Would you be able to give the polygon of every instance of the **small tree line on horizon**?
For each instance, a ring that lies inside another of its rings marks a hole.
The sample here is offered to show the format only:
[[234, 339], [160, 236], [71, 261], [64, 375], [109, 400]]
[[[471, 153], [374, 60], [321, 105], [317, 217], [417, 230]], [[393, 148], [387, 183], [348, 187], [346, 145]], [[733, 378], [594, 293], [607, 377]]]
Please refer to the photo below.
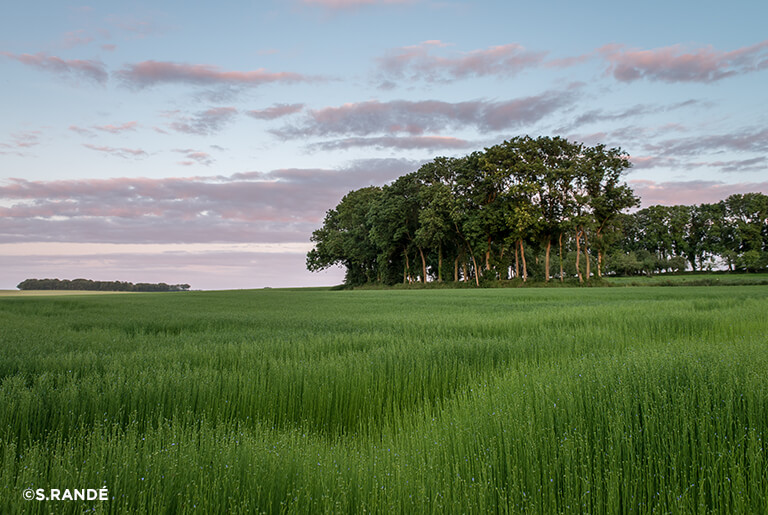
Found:
[[117, 281], [97, 281], [79, 278], [71, 280], [47, 279], [27, 279], [21, 282], [17, 287], [20, 290], [75, 290], [98, 291], [120, 291], [143, 292], [158, 292], [185, 291], [190, 288], [190, 284], [183, 284], [171, 285], [164, 283], [136, 283]]
[[322, 227], [312, 233], [313, 248], [307, 255], [307, 269], [316, 272], [338, 264], [346, 268], [346, 285], [457, 281], [476, 283], [513, 279], [542, 281], [576, 279], [581, 283], [609, 274], [618, 275], [649, 274], [670, 271], [711, 269], [722, 263], [731, 270], [756, 271], [768, 268], [768, 197], [760, 193], [735, 194], [718, 203], [693, 206], [652, 206], [630, 214], [626, 211], [640, 206], [639, 199], [621, 177], [631, 165], [628, 154], [619, 148], [608, 148], [602, 144], [591, 147], [559, 137], [522, 136], [459, 158], [439, 157], [383, 187], [371, 186], [349, 192], [334, 209], [327, 211]]

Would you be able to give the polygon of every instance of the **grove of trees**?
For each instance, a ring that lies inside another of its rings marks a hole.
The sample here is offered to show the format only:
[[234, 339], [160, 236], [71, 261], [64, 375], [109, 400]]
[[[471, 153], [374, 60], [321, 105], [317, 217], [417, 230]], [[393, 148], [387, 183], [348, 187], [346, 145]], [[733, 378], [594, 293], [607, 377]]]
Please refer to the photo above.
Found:
[[334, 209], [328, 211], [322, 225], [311, 237], [314, 247], [307, 255], [307, 269], [315, 272], [338, 264], [345, 268], [347, 285], [458, 281], [480, 283], [507, 279], [550, 281], [578, 280], [583, 283], [607, 274], [648, 274], [687, 269], [703, 270], [722, 262], [732, 270], [755, 271], [768, 268], [768, 197], [759, 193], [733, 195], [720, 203], [695, 206], [652, 206], [630, 214], [626, 211], [639, 206], [639, 200], [621, 176], [632, 165], [625, 151], [603, 145], [587, 146], [558, 137], [524, 137], [517, 137], [460, 158], [439, 157], [383, 187], [371, 186], [349, 192]]
[[96, 281], [80, 278], [72, 280], [46, 279], [26, 279], [16, 286], [20, 290], [68, 290], [113, 291], [154, 292], [185, 291], [190, 288], [190, 284], [169, 285], [165, 283], [136, 283], [117, 281]]
[[621, 215], [616, 222], [621, 231], [612, 252], [609, 262], [614, 273], [622, 275], [647, 274], [682, 270], [704, 271], [723, 266], [729, 271], [756, 272], [768, 269], [768, 196], [761, 193], [733, 194], [720, 202], [695, 205], [652, 206], [628, 215]]

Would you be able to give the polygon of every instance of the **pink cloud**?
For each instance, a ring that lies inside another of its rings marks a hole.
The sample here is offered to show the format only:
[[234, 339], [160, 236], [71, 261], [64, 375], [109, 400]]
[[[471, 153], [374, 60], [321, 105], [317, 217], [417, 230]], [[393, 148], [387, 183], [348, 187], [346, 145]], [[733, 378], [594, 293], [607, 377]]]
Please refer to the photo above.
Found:
[[100, 146], [89, 144], [83, 144], [83, 146], [92, 150], [127, 159], [132, 158], [143, 158], [148, 156], [147, 152], [141, 149], [117, 148], [106, 146]]
[[649, 169], [659, 167], [675, 167], [679, 166], [679, 161], [676, 159], [666, 157], [654, 156], [632, 156], [630, 160], [632, 163], [634, 169]]
[[[238, 110], [233, 107], [218, 107], [199, 112], [192, 117], [186, 117], [182, 116], [178, 120], [171, 123], [170, 127], [178, 132], [201, 135], [210, 135], [220, 131], [238, 114]], [[169, 116], [175, 116], [175, 113]]]
[[[603, 143], [633, 147], [637, 149], [631, 158], [633, 170], [663, 168], [680, 171], [695, 170], [707, 167], [723, 173], [744, 172], [753, 172], [766, 170], [768, 147], [768, 129], [756, 128], [745, 128], [728, 133], [716, 134], [700, 134], [689, 136], [663, 139], [667, 133], [684, 134], [691, 131], [677, 122], [656, 127], [627, 126], [610, 132], [600, 132], [592, 134], [568, 135], [569, 139], [580, 141], [590, 144]], [[724, 159], [724, 154], [730, 158]]]
[[[610, 112], [600, 109], [595, 109], [587, 111], [578, 116], [568, 127], [559, 129], [562, 131], [568, 131], [579, 126], [610, 121], [621, 121], [653, 114], [664, 113], [684, 108], [701, 106], [702, 102], [692, 99], [685, 101], [667, 105], [657, 104], [637, 104], [633, 106], [622, 110]], [[674, 127], [680, 130], [681, 126], [675, 123]]]
[[226, 71], [215, 66], [203, 64], [190, 64], [153, 61], [151, 60], [129, 65], [115, 74], [131, 87], [142, 88], [162, 84], [181, 83], [204, 86], [219, 85], [231, 85], [254, 86], [271, 83], [291, 83], [320, 80], [296, 73], [284, 72], [275, 73], [260, 69], [249, 71]]
[[723, 151], [754, 152], [763, 154], [768, 153], [768, 128], [758, 128], [754, 129], [744, 129], [730, 133], [704, 135], [664, 140], [656, 143], [649, 143], [644, 146], [647, 151], [663, 155], [692, 156]]
[[768, 193], [768, 182], [742, 183], [728, 184], [716, 181], [706, 181], [700, 180], [673, 182], [657, 182], [649, 180], [629, 180], [629, 184], [641, 199], [643, 207], [659, 204], [666, 205], [690, 205], [704, 203], [713, 203], [724, 199], [733, 194], [752, 192]]
[[371, 101], [347, 104], [310, 111], [300, 125], [285, 127], [271, 132], [283, 138], [300, 138], [311, 136], [344, 135], [367, 136], [373, 134], [395, 135], [404, 133], [414, 136], [429, 132], [438, 133], [446, 129], [474, 127], [482, 132], [498, 131], [535, 123], [559, 109], [572, 105], [578, 97], [579, 85], [574, 85], [565, 91], [547, 91], [535, 96], [497, 102], [479, 100], [454, 103], [434, 100], [418, 101], [396, 100], [387, 102]]
[[724, 173], [763, 171], [768, 169], [768, 158], [761, 156], [745, 159], [706, 161], [692, 161], [686, 162], [676, 158], [660, 156], [633, 156], [631, 160], [635, 169], [647, 169], [661, 167], [673, 168], [680, 170], [692, 170], [703, 167], [716, 169]]
[[598, 51], [609, 64], [608, 72], [621, 82], [629, 82], [645, 78], [652, 80], [667, 82], [714, 82], [734, 75], [747, 73], [768, 68], [768, 39], [757, 44], [728, 52], [715, 50], [711, 46], [688, 51], [679, 45], [649, 50], [633, 50], [614, 44], [601, 47]]
[[83, 136], [90, 137], [94, 137], [95, 135], [91, 130], [75, 125], [70, 125], [68, 129], [69, 130]]
[[185, 157], [189, 160], [178, 163], [182, 165], [188, 166], [192, 165], [196, 163], [206, 166], [210, 166], [214, 161], [211, 155], [207, 153], [200, 151], [192, 149], [175, 149], [174, 152], [180, 153], [185, 155]]
[[[288, 241], [308, 242], [312, 231], [317, 228], [328, 208], [336, 204], [348, 191], [373, 184], [383, 184], [418, 168], [420, 162], [392, 159], [359, 161], [341, 169], [285, 169], [268, 172], [246, 172], [228, 176], [182, 177], [158, 179], [141, 178], [41, 181], [10, 179], [0, 183], [0, 207], [0, 220], [0, 230], [5, 242], [47, 241], [133, 243], [283, 242]], [[205, 158], [204, 153], [193, 149], [176, 149], [191, 161]]]
[[113, 134], [119, 134], [128, 131], [134, 131], [139, 124], [135, 120], [130, 122], [126, 122], [118, 125], [112, 124], [90, 126], [90, 128], [81, 127], [76, 125], [70, 125], [67, 129], [83, 136], [91, 138], [95, 136], [94, 130], [96, 130]]
[[112, 52], [116, 50], [117, 49], [117, 45], [113, 44], [102, 44], [100, 48], [105, 51]]
[[94, 129], [104, 132], [108, 132], [114, 134], [118, 134], [127, 131], [134, 131], [139, 123], [135, 121], [131, 121], [118, 125], [112, 125], [112, 124], [97, 126], [93, 126]]
[[472, 143], [466, 140], [453, 137], [441, 136], [409, 136], [405, 137], [389, 136], [381, 137], [358, 137], [348, 138], [324, 142], [312, 145], [313, 148], [319, 148], [323, 150], [345, 149], [359, 147], [394, 148], [406, 150], [417, 149], [439, 150], [446, 149], [462, 149], [471, 147]]
[[296, 104], [275, 104], [268, 108], [260, 110], [255, 110], [247, 111], [247, 115], [257, 119], [270, 120], [290, 115], [299, 112], [303, 109], [304, 104], [298, 103]]
[[717, 168], [724, 172], [737, 172], [761, 170], [768, 170], [768, 158], [763, 156], [753, 158], [740, 160], [719, 161], [696, 163], [691, 163], [691, 166], [703, 166]]
[[[10, 140], [6, 142], [0, 142], [0, 155], [11, 153], [22, 156], [24, 151], [40, 144], [40, 131], [32, 130], [34, 131], [25, 131], [14, 133], [10, 135]], [[7, 151], [3, 151], [2, 149], [7, 149]]]
[[396, 77], [407, 77], [413, 79], [442, 80], [493, 75], [512, 76], [525, 69], [540, 65], [547, 52], [531, 52], [518, 44], [509, 44], [461, 53], [457, 55], [445, 57], [433, 53], [434, 49], [449, 46], [441, 41], [431, 40], [417, 45], [398, 48], [391, 55], [378, 59], [383, 71]]
[[50, 56], [44, 53], [30, 54], [15, 54], [7, 52], [0, 52], [0, 54], [31, 67], [65, 76], [72, 76], [81, 77], [95, 82], [101, 84], [106, 84], [108, 77], [104, 63], [94, 60], [65, 60], [55, 56]]
[[19, 132], [12, 135], [12, 145], [18, 148], [28, 148], [39, 145], [39, 141], [40, 131], [26, 131], [24, 132]]

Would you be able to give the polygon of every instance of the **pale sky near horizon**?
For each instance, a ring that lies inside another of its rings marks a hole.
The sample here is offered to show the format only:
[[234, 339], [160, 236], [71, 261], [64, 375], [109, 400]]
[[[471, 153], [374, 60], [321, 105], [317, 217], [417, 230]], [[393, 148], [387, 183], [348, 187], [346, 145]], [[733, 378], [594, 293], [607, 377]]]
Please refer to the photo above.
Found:
[[623, 147], [635, 164], [625, 178], [646, 205], [714, 202], [734, 193], [768, 190], [768, 2], [538, 2], [391, 0], [302, 0], [220, 3], [103, 1], [89, 4], [33, 1], [6, 3], [0, 23], [0, 88], [3, 97], [0, 124], [0, 290], [13, 288], [24, 279], [49, 277], [191, 284], [196, 289], [331, 285], [342, 281], [340, 269], [312, 275], [303, 267], [311, 233], [347, 191], [372, 184], [382, 185], [439, 155], [460, 156], [518, 135], [560, 135], [579, 142]]

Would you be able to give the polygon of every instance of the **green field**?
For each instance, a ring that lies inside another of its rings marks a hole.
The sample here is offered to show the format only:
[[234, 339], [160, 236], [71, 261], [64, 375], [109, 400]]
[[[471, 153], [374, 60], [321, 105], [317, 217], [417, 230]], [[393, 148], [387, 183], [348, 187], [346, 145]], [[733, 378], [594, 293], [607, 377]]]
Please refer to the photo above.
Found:
[[[768, 509], [768, 286], [691, 287], [675, 287], [381, 291], [272, 290], [0, 299], [0, 513], [192, 513], [693, 513], [766, 513]], [[94, 489], [108, 487], [109, 501], [24, 501], [24, 489]]]
[[650, 276], [616, 277], [612, 277], [605, 279], [612, 285], [652, 286], [657, 285], [671, 286], [675, 285], [695, 285], [714, 286], [723, 285], [727, 286], [738, 285], [768, 285], [768, 274], [764, 273], [689, 273], [679, 274], [661, 274]]
[[84, 290], [0, 290], [0, 297], [28, 297], [51, 296], [93, 295], [102, 295], [117, 294], [136, 293], [134, 292], [120, 292], [112, 291]]

